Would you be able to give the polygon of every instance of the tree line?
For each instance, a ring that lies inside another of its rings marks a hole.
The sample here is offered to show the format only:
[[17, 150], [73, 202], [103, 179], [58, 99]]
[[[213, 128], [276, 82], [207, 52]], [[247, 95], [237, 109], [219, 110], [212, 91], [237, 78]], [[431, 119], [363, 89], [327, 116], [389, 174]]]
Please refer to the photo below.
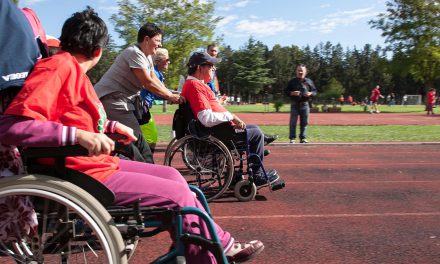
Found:
[[313, 47], [308, 45], [304, 47], [275, 45], [271, 49], [263, 43], [251, 37], [240, 49], [234, 50], [220, 39], [214, 39], [214, 31], [221, 18], [214, 16], [215, 0], [141, 0], [135, 1], [119, 0], [119, 12], [111, 17], [121, 38], [126, 43], [118, 48], [112, 41], [101, 61], [89, 75], [95, 83], [110, 65], [121, 49], [135, 42], [138, 28], [146, 22], [154, 22], [164, 30], [163, 46], [169, 50], [172, 63], [166, 75], [166, 86], [175, 89], [179, 82], [179, 76], [186, 76], [186, 62], [192, 52], [205, 48], [207, 44], [215, 41], [220, 42], [222, 62], [216, 67], [222, 93], [236, 97], [240, 96], [242, 101], [255, 102], [265, 100], [268, 94], [273, 95], [277, 98], [283, 98], [287, 82], [294, 77], [296, 65], [305, 64], [308, 69], [308, 75], [315, 83], [318, 89], [320, 99], [337, 98], [342, 94], [346, 96], [350, 95], [358, 101], [369, 95], [371, 89], [376, 85], [381, 85], [383, 94], [395, 93], [397, 97], [407, 94], [425, 94], [428, 87], [438, 87], [440, 80], [440, 23], [437, 18], [440, 14], [440, 5], [437, 0], [401, 0], [387, 1], [387, 10], [368, 22], [373, 29], [381, 30], [386, 44], [385, 48], [366, 44], [362, 47], [343, 47], [338, 43], [323, 42]]

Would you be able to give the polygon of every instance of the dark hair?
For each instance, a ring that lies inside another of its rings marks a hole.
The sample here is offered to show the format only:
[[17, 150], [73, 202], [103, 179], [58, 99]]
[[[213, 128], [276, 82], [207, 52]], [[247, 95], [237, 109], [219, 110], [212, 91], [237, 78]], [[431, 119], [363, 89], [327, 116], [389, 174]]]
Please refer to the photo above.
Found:
[[82, 54], [89, 58], [93, 58], [93, 52], [98, 48], [104, 48], [108, 42], [108, 31], [105, 23], [90, 6], [89, 6], [83, 11], [74, 13], [70, 18], [66, 20], [62, 28], [60, 40], [61, 49], [68, 52]]
[[215, 47], [219, 46], [215, 43], [212, 43], [207, 46], [207, 52], [211, 47]]
[[156, 24], [148, 22], [141, 27], [138, 32], [138, 36], [137, 39], [138, 43], [141, 43], [144, 39], [147, 36], [151, 38], [159, 34], [163, 35], [163, 33], [162, 31]]
[[193, 75], [196, 71], [198, 66], [194, 66], [192, 67], [188, 67], [188, 75]]

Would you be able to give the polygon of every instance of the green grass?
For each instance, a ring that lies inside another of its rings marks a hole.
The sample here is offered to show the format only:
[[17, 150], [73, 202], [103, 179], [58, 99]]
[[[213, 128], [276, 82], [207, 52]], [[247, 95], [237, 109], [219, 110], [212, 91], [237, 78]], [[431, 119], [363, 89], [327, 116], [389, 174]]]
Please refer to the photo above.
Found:
[[[419, 126], [417, 125], [394, 125], [372, 126], [325, 126], [313, 125], [308, 127], [308, 138], [313, 142], [360, 142], [383, 141], [440, 141], [440, 125]], [[234, 113], [248, 113], [274, 112], [273, 105], [252, 104], [246, 105], [233, 105], [227, 106], [228, 110]], [[423, 105], [416, 105], [402, 106], [398, 105], [389, 107], [381, 104], [380, 109], [382, 113], [417, 113], [425, 111]], [[288, 125], [278, 126], [271, 126], [261, 126], [261, 129], [268, 134], [279, 134], [279, 142], [288, 141]], [[167, 125], [159, 125], [159, 142], [169, 142], [171, 139], [171, 126]], [[357, 106], [344, 105], [341, 112], [363, 112], [365, 107]], [[162, 105], [157, 105], [152, 108], [152, 114], [164, 114]], [[173, 114], [178, 105], [167, 105], [167, 110], [166, 114]], [[290, 112], [290, 104], [286, 104], [281, 108], [281, 112]]]
[[[313, 125], [308, 127], [308, 137], [311, 142], [357, 142], [392, 141], [440, 141], [440, 125], [430, 125], [426, 126], [412, 125], [394, 125], [372, 126], [325, 126]], [[279, 136], [278, 142], [284, 142], [288, 141], [288, 126], [275, 126], [260, 126], [264, 133], [269, 134], [278, 134]], [[171, 139], [171, 126], [167, 125], [158, 125], [159, 133], [159, 141], [165, 143], [169, 142]]]
[[[250, 113], [275, 112], [275, 109], [272, 104], [267, 105], [259, 104], [248, 104], [246, 105], [229, 105], [225, 107], [229, 110], [234, 113]], [[380, 105], [379, 108], [381, 112], [386, 113], [410, 113], [425, 112], [425, 105], [412, 105], [406, 106], [396, 105], [391, 107], [384, 105]], [[155, 105], [151, 110], [153, 114], [170, 114], [174, 113], [178, 105], [167, 105], [167, 111], [164, 113], [162, 105]], [[358, 106], [344, 105], [342, 108], [342, 112], [364, 112], [364, 106]], [[290, 104], [285, 104], [281, 107], [280, 112], [290, 112]], [[321, 109], [321, 105], [317, 106]]]

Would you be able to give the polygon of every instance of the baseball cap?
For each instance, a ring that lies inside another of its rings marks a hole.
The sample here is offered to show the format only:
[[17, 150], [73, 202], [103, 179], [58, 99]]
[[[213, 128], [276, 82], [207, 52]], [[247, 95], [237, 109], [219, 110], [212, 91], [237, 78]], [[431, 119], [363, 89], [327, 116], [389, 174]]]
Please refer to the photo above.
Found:
[[196, 66], [208, 63], [215, 64], [219, 62], [220, 60], [209, 55], [208, 53], [204, 52], [196, 52], [192, 54], [187, 65], [187, 66], [191, 68]]
[[48, 35], [46, 35], [47, 42], [47, 46], [50, 47], [60, 47], [60, 40], [52, 36]]

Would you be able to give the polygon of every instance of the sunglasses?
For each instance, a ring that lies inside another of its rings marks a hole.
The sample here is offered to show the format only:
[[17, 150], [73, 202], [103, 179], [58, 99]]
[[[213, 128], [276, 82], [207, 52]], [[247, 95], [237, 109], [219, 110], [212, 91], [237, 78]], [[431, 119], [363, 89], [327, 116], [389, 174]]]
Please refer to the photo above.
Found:
[[215, 67], [214, 64], [208, 63], [204, 63], [206, 64], [201, 64], [201, 66], [207, 66], [211, 68], [214, 68]]

